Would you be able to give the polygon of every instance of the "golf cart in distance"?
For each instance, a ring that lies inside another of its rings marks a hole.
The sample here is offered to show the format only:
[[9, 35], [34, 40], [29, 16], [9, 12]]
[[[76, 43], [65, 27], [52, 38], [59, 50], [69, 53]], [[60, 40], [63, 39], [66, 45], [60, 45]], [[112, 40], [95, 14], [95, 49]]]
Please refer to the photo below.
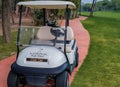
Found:
[[[24, 2], [19, 2], [18, 4], [20, 7], [20, 18], [18, 31], [17, 44], [17, 56], [16, 61], [12, 64], [11, 69], [11, 71], [9, 73], [7, 83], [8, 87], [23, 87], [27, 85], [29, 85], [39, 87], [69, 87], [68, 74], [71, 74], [74, 68], [77, 67], [78, 63], [78, 50], [76, 42], [73, 31], [71, 27], [69, 27], [69, 23], [70, 9], [73, 9], [77, 7], [71, 2], [65, 1], [26, 1]], [[44, 19], [44, 26], [39, 27], [33, 26], [21, 26], [22, 12], [23, 5], [32, 9], [42, 9], [44, 14], [43, 21]], [[46, 9], [66, 9], [66, 15], [65, 13], [66, 19], [65, 26], [59, 26], [61, 27], [55, 26], [46, 26]]]

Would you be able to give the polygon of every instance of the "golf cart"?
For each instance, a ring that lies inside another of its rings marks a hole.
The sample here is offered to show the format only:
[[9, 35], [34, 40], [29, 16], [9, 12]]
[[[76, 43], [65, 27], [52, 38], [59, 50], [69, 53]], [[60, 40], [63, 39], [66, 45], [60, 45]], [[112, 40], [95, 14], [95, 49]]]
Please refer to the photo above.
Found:
[[[18, 32], [17, 43], [17, 56], [16, 61], [12, 64], [11, 69], [11, 71], [9, 73], [7, 83], [8, 87], [24, 87], [27, 85], [38, 87], [69, 87], [68, 74], [71, 74], [74, 68], [77, 67], [78, 63], [78, 50], [76, 42], [73, 31], [71, 27], [69, 27], [69, 23], [70, 9], [73, 9], [77, 7], [71, 2], [65, 1], [25, 1], [23, 2], [19, 2], [18, 4], [20, 7], [20, 16]], [[44, 25], [39, 27], [35, 26], [21, 26], [22, 12], [23, 5], [32, 9], [42, 9], [43, 11], [44, 17], [43, 15], [44, 24], [43, 22]], [[66, 15], [65, 13], [66, 19], [65, 26], [53, 26], [49, 24], [47, 24], [46, 19], [46, 10], [49, 9], [66, 9]]]

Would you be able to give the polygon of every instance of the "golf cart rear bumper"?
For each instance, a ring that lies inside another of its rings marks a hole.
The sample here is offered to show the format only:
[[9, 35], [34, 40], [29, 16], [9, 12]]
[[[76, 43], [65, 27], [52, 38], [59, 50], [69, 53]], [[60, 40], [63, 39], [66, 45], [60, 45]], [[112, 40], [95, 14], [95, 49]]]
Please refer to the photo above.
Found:
[[19, 73], [17, 74], [30, 75], [42, 75], [40, 74], [49, 75], [55, 75], [59, 74], [65, 70], [67, 69], [68, 65], [69, 64], [65, 63], [62, 65], [58, 67], [54, 68], [37, 68], [29, 67], [19, 66], [16, 62], [12, 64], [11, 68], [12, 72]]

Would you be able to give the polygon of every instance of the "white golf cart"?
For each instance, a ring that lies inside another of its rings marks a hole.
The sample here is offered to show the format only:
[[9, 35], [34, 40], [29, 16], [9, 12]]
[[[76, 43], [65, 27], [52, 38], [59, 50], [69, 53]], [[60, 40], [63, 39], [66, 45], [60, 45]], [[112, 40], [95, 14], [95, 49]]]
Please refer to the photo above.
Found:
[[[8, 87], [24, 87], [27, 85], [29, 85], [37, 87], [50, 87], [48, 86], [55, 87], [69, 87], [68, 74], [71, 74], [74, 68], [77, 67], [78, 63], [78, 50], [76, 42], [73, 31], [71, 27], [69, 27], [69, 21], [70, 9], [73, 9], [77, 7], [71, 2], [65, 1], [26, 1], [24, 2], [19, 2], [18, 4], [20, 7], [20, 18], [18, 31], [17, 44], [17, 52], [18, 50], [16, 61], [12, 64], [11, 69], [8, 76], [8, 82], [7, 80]], [[34, 26], [21, 26], [22, 12], [23, 5], [32, 9], [42, 9], [44, 14], [43, 19], [44, 21], [44, 25], [40, 27]], [[46, 10], [48, 9], [66, 9], [66, 15], [65, 13], [66, 19], [65, 26], [59, 26], [59, 27], [51, 24], [47, 24], [46, 21]], [[48, 26], [45, 25], [50, 25]]]

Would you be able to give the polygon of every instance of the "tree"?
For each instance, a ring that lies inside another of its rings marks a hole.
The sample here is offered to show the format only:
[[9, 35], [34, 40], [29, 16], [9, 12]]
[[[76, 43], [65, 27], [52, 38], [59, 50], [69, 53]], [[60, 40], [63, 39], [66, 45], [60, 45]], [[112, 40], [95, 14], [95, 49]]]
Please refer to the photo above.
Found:
[[114, 5], [114, 10], [120, 10], [120, 0], [111, 0], [112, 2], [113, 7]]
[[2, 4], [1, 0], [0, 1], [0, 18], [1, 16], [1, 12], [2, 14], [1, 10], [2, 11], [1, 7], [2, 9]]
[[93, 0], [93, 2], [91, 8], [90, 16], [93, 16], [94, 11], [97, 0]]
[[15, 11], [14, 10], [15, 6], [14, 5], [14, 0], [11, 0], [10, 3], [11, 8], [10, 6], [11, 10], [11, 15], [12, 23], [15, 24], [14, 15]]
[[2, 0], [2, 22], [3, 36], [3, 41], [6, 43], [10, 42], [11, 34], [10, 21], [10, 0]]
[[79, 10], [80, 16], [81, 14], [81, 10], [82, 8], [81, 9], [82, 5], [81, 7], [82, 2], [81, 1], [83, 0], [80, 0]]
[[83, 4], [82, 8], [85, 12], [86, 11], [90, 12], [91, 10], [91, 4], [88, 3], [84, 5]]

